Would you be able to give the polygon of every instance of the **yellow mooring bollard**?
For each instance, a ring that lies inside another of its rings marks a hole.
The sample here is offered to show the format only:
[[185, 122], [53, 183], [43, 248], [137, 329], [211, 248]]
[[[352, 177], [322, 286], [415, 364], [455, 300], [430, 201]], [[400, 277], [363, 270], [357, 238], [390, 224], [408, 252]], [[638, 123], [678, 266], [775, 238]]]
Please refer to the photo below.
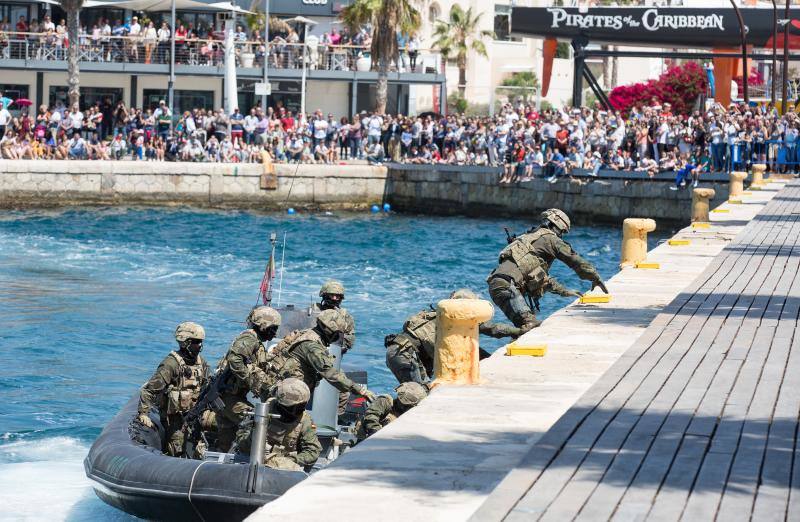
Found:
[[642, 262], [646, 259], [647, 251], [647, 233], [656, 230], [656, 223], [653, 219], [637, 218], [626, 218], [623, 223], [623, 235], [620, 267], [634, 266]]
[[764, 185], [764, 180], [763, 175], [766, 170], [766, 164], [754, 164], [752, 167], [752, 178], [751, 187], [760, 187]]
[[715, 190], [710, 188], [694, 188], [692, 194], [692, 211], [691, 222], [706, 222], [710, 221], [709, 215], [710, 201], [715, 195]]
[[730, 173], [729, 192], [729, 199], [735, 199], [740, 198], [744, 189], [743, 183], [747, 176], [747, 172], [733, 171]]
[[439, 302], [437, 306], [437, 320], [434, 362], [435, 384], [478, 384], [480, 380], [478, 326], [492, 317], [494, 310], [492, 304], [485, 300], [471, 299], [447, 299]]

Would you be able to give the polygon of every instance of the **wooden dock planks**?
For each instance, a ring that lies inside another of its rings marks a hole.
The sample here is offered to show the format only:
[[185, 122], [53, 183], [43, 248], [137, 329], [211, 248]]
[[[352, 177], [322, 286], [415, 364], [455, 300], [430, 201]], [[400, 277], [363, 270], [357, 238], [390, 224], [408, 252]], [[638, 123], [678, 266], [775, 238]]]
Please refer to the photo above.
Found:
[[508, 513], [480, 509], [472, 520], [736, 520], [754, 518], [758, 520], [799, 519], [800, 510], [800, 471], [798, 467], [798, 413], [800, 409], [800, 339], [795, 338], [800, 303], [800, 183], [794, 182], [783, 189], [701, 275], [663, 311], [637, 341], [538, 442], [512, 473], [519, 486], [498, 492], [506, 498], [516, 496], [516, 503]]

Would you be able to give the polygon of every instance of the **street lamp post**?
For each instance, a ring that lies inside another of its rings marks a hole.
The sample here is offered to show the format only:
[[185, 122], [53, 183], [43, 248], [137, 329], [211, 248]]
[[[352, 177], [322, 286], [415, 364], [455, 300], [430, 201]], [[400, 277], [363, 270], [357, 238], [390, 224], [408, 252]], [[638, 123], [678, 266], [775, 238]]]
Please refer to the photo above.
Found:
[[[264, 88], [267, 89], [267, 85], [269, 85], [269, 74], [268, 70], [269, 64], [269, 0], [264, 0]], [[267, 101], [268, 95], [264, 93], [261, 97], [261, 110], [264, 111], [265, 117], [267, 113]]]
[[749, 104], [749, 98], [748, 81], [749, 71], [747, 65], [747, 59], [746, 36], [747, 29], [745, 25], [740, 11], [734, 0], [730, 0], [736, 14], [739, 23], [741, 39], [742, 57], [743, 83], [743, 96], [745, 104]]
[[172, 0], [171, 5], [170, 58], [169, 76], [168, 85], [168, 110], [171, 111], [170, 124], [170, 131], [173, 131], [173, 121], [175, 109], [174, 106], [174, 93], [175, 71], [175, 42], [176, 20], [176, 1]]
[[771, 0], [773, 8], [773, 26], [772, 49], [771, 83], [771, 101], [774, 108], [776, 104], [776, 88], [775, 81], [777, 77], [777, 65], [776, 61], [777, 49], [777, 25], [778, 21], [777, 16], [777, 7], [776, 0]]
[[782, 107], [781, 114], [786, 111], [788, 92], [787, 94], [789, 67], [789, 63], [788, 59], [789, 55], [789, 32], [790, 0], [786, 0], [785, 6], [784, 19], [783, 59], [782, 70]]

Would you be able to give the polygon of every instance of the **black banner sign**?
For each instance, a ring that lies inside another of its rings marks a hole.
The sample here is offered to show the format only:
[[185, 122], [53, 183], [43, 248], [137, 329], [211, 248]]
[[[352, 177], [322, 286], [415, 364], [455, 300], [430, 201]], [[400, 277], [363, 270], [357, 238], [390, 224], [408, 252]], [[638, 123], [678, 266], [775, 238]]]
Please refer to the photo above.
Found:
[[[626, 43], [634, 45], [665, 47], [687, 47], [710, 48], [735, 47], [740, 45], [740, 32], [738, 20], [732, 8], [706, 9], [702, 8], [640, 7], [603, 7], [583, 9], [562, 7], [534, 8], [515, 7], [512, 12], [512, 33], [520, 36], [571, 39], [583, 37], [593, 42]], [[757, 47], [771, 47], [773, 30], [773, 9], [753, 8], [742, 8], [741, 12], [748, 31], [747, 42]], [[800, 47], [800, 9], [791, 9], [789, 29], [792, 48]], [[778, 46], [782, 46], [782, 26], [778, 26]], [[783, 17], [783, 9], [779, 9], [779, 19]]]

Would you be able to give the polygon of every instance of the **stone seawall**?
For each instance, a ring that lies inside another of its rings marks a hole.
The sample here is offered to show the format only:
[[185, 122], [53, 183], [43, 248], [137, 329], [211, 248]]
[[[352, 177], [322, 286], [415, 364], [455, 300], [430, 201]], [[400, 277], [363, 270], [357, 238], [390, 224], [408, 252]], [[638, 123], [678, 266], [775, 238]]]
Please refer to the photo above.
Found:
[[[200, 206], [278, 210], [290, 207], [309, 209], [356, 209], [388, 200], [396, 210], [429, 214], [451, 214], [485, 216], [531, 216], [546, 208], [560, 207], [580, 221], [599, 221], [618, 222], [630, 216], [649, 217], [661, 222], [684, 223], [690, 219], [691, 190], [669, 191], [673, 174], [664, 173], [651, 180], [641, 173], [602, 172], [595, 178], [580, 172], [572, 179], [563, 179], [551, 184], [540, 178], [512, 185], [498, 185], [501, 172], [496, 168], [418, 165], [391, 165], [387, 168], [364, 165], [276, 165], [276, 175], [263, 184], [261, 164], [225, 164], [115, 161], [60, 161], [0, 160], [0, 207], [59, 206], [89, 204], [186, 204]], [[716, 194], [712, 207], [728, 198], [727, 176], [723, 174], [704, 175], [701, 186], [715, 188]]]
[[[572, 179], [562, 179], [552, 184], [541, 178], [511, 185], [499, 185], [500, 169], [472, 167], [405, 165], [390, 165], [387, 183], [387, 200], [396, 210], [413, 212], [486, 216], [529, 216], [551, 207], [561, 208], [579, 221], [598, 221], [619, 222], [628, 217], [649, 217], [661, 222], [686, 223], [691, 219], [691, 189], [674, 191], [669, 188], [673, 183], [674, 175], [665, 173], [652, 180], [639, 173], [603, 172], [596, 178], [583, 174]], [[717, 206], [728, 199], [728, 184], [726, 174], [705, 174], [701, 186], [715, 189], [716, 194], [711, 206]]]
[[363, 165], [276, 165], [277, 180], [273, 177], [268, 180], [274, 189], [262, 189], [262, 168], [260, 164], [225, 164], [115, 161], [62, 161], [0, 160], [0, 207], [55, 206], [90, 204], [188, 204], [200, 206], [254, 208], [265, 210], [276, 210], [291, 206], [299, 208], [357, 208], [380, 202], [384, 199], [386, 168]]

